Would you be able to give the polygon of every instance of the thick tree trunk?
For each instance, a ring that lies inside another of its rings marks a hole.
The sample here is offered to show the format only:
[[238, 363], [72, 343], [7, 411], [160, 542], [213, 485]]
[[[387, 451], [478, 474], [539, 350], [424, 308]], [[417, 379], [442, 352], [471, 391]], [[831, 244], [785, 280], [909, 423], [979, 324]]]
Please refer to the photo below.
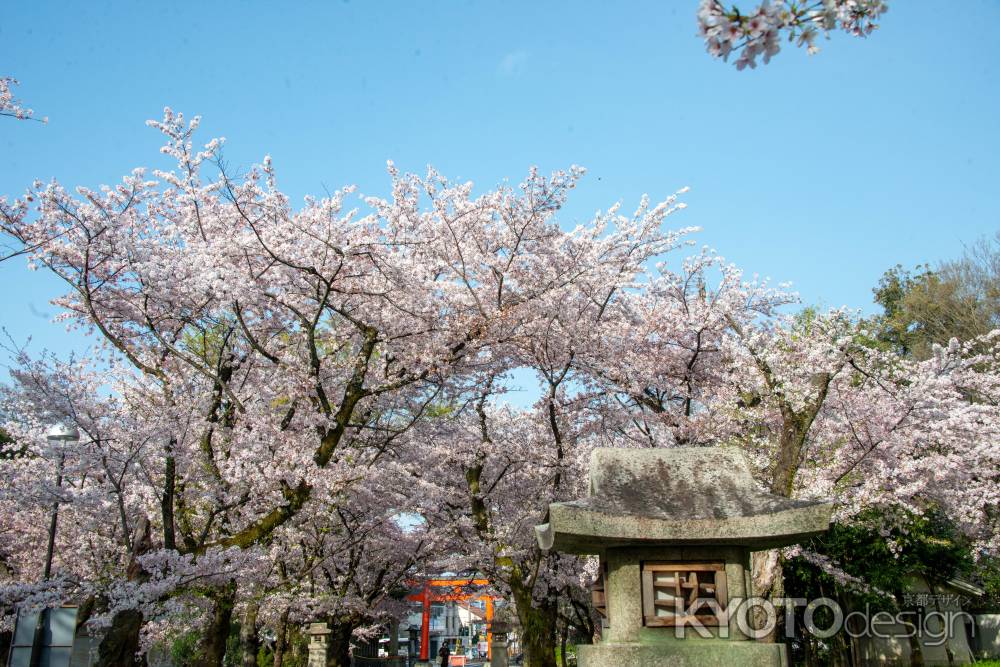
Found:
[[232, 616], [236, 593], [235, 586], [231, 584], [214, 591], [210, 596], [213, 603], [212, 617], [199, 645], [198, 655], [192, 663], [192, 667], [222, 667], [226, 652], [227, 643], [231, 628]]
[[555, 602], [548, 602], [540, 606], [533, 606], [531, 590], [516, 580], [510, 583], [520, 624], [521, 640], [525, 658], [525, 667], [557, 667], [556, 656], [557, 634], [557, 608]]
[[[751, 577], [753, 589], [753, 595], [769, 599], [784, 597], [784, 590], [783, 569], [779, 550], [771, 550], [751, 553]], [[779, 633], [783, 632], [784, 614], [778, 613], [774, 629], [759, 640], [768, 643], [774, 643], [778, 641]], [[763, 627], [766, 623], [766, 613], [759, 607], [754, 607], [752, 620], [755, 627]]]
[[130, 608], [115, 615], [110, 628], [100, 644], [98, 651], [98, 660], [95, 667], [121, 667], [127, 665], [138, 665], [145, 667], [146, 663], [145, 653], [139, 656], [139, 645], [140, 631], [144, 621], [143, 616], [139, 611]]
[[284, 658], [287, 648], [287, 629], [290, 609], [286, 607], [279, 618], [275, 631], [276, 637], [274, 655], [273, 667], [283, 667]]
[[913, 630], [908, 637], [910, 652], [910, 663], [911, 667], [924, 667], [924, 662], [921, 644], [915, 630]]
[[801, 452], [812, 418], [808, 419], [806, 424], [800, 423], [805, 420], [800, 414], [794, 413], [790, 410], [783, 410], [783, 423], [778, 442], [772, 474], [771, 491], [775, 494], [791, 498], [794, 490], [794, 484], [801, 460]]
[[256, 601], [251, 601], [247, 606], [242, 620], [240, 636], [241, 662], [242, 667], [257, 667], [257, 656], [260, 647], [260, 643], [258, 637], [257, 618], [259, 607]]
[[353, 620], [333, 618], [330, 622], [331, 633], [329, 639], [327, 658], [327, 667], [347, 667], [351, 664], [350, 651], [351, 640], [355, 626]]
[[548, 625], [546, 615], [538, 610], [534, 610], [524, 615], [518, 613], [522, 624], [527, 621], [530, 625], [526, 628], [522, 626], [523, 633], [521, 639], [524, 652], [526, 667], [556, 667], [556, 641]]
[[9, 654], [12, 641], [12, 631], [0, 631], [0, 657], [6, 656]]
[[836, 667], [852, 667], [853, 663], [853, 657], [848, 639], [843, 632], [839, 632], [832, 638], [833, 654], [833, 662]]
[[[98, 650], [98, 660], [95, 667], [119, 667], [123, 665], [146, 665], [145, 654], [139, 655], [139, 643], [140, 633], [144, 620], [143, 614], [134, 608], [117, 613], [113, 618], [111, 626], [102, 640]], [[137, 559], [150, 550], [152, 546], [149, 520], [143, 516], [137, 523], [131, 544], [132, 552], [126, 571], [127, 581], [145, 581], [148, 577]]]
[[818, 663], [816, 658], [815, 649], [815, 638], [806, 632], [804, 626], [801, 633], [803, 650], [804, 663], [805, 667], [817, 667]]

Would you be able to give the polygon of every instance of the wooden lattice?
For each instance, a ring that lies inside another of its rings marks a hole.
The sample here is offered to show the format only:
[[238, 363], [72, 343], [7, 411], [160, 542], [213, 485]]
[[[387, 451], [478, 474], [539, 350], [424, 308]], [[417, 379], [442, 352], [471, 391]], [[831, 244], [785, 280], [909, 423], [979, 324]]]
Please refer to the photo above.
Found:
[[607, 619], [608, 615], [605, 588], [606, 572], [606, 565], [602, 560], [600, 564], [597, 577], [591, 586], [592, 604], [596, 611], [600, 614], [602, 618]]
[[642, 588], [644, 625], [649, 626], [672, 626], [697, 623], [707, 626], [715, 626], [727, 624], [726, 611], [728, 595], [724, 565], [720, 563], [681, 563], [647, 562], [642, 565]]

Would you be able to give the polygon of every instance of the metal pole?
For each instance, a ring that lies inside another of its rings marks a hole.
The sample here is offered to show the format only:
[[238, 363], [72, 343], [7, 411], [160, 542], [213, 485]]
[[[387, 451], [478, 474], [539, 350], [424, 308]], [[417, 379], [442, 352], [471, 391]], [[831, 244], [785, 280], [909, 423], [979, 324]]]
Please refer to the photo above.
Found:
[[[57, 460], [55, 485], [56, 492], [52, 507], [49, 525], [46, 554], [43, 572], [43, 580], [48, 581], [51, 575], [58, 518], [59, 494], [63, 480], [65, 457], [65, 451], [64, 446], [60, 446], [59, 456]], [[30, 667], [39, 667], [43, 648], [44, 630], [51, 612], [47, 608], [38, 616], [36, 625], [34, 629], [30, 662]], [[79, 440], [79, 432], [74, 426], [62, 424], [55, 424], [46, 435], [46, 439], [51, 443], [63, 443]]]
[[[48, 535], [47, 549], [43, 575], [44, 580], [48, 580], [51, 575], [52, 564], [57, 527], [59, 500], [57, 490], [57, 496], [52, 505]], [[60, 489], [63, 479], [63, 470], [65, 457], [65, 453], [61, 451], [57, 464], [56, 485], [56, 490]]]
[[[57, 495], [63, 480], [63, 469], [65, 456], [65, 452], [61, 452], [57, 464], [56, 484], [57, 494], [52, 506], [49, 525], [47, 547], [43, 573], [43, 579], [46, 581], [50, 579], [54, 552], [54, 546], [57, 528], [59, 499]], [[44, 629], [48, 621], [50, 609], [46, 608], [38, 615], [33, 637], [30, 661], [30, 667], [40, 667]]]

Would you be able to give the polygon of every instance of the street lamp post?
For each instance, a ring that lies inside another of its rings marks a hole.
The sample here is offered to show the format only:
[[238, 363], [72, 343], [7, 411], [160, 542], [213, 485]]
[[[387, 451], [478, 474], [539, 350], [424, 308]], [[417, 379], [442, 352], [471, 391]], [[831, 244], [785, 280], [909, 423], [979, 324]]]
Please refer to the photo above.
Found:
[[[58, 495], [53, 501], [49, 525], [47, 547], [43, 578], [47, 581], [51, 575], [51, 570], [57, 526], [59, 500]], [[64, 443], [79, 441], [79, 431], [73, 426], [60, 423], [50, 428], [46, 436], [48, 441], [54, 443]], [[57, 494], [62, 484], [65, 455], [64, 449], [60, 448], [56, 471], [56, 484]]]
[[[59, 498], [58, 494], [63, 480], [63, 472], [65, 457], [64, 447], [60, 446], [56, 466], [56, 496], [53, 500], [48, 531], [47, 547], [43, 573], [43, 580], [50, 579], [53, 559], [58, 517]], [[31, 667], [38, 667], [40, 663], [44, 640], [44, 629], [48, 619], [49, 611], [47, 607], [38, 618], [34, 630], [30, 663]], [[45, 438], [52, 444], [63, 444], [80, 440], [79, 432], [74, 426], [59, 423], [49, 428]]]

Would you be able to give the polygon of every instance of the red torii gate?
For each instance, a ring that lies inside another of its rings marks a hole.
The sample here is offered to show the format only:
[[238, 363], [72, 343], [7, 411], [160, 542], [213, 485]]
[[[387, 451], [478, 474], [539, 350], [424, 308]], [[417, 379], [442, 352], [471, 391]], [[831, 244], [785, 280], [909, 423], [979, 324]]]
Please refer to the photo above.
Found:
[[[487, 643], [488, 657], [491, 657], [492, 634], [491, 629], [494, 607], [494, 597], [486, 594], [467, 592], [468, 587], [488, 587], [490, 582], [486, 579], [455, 577], [426, 578], [421, 582], [409, 582], [415, 587], [420, 585], [420, 591], [407, 596], [408, 600], [422, 603], [422, 616], [420, 642], [420, 660], [425, 661], [430, 659], [429, 648], [431, 602], [458, 602], [474, 600], [485, 600], [485, 618], [487, 630]], [[441, 589], [441, 592], [432, 592], [432, 589]]]

